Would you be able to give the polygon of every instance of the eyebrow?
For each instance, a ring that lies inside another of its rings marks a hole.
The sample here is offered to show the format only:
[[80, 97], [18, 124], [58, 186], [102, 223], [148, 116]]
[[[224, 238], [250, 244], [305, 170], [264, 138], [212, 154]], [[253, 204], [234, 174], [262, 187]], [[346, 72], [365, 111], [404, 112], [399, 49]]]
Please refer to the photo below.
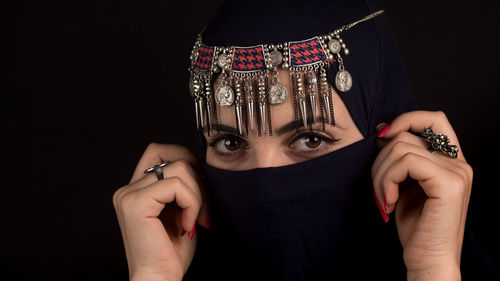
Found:
[[[302, 119], [298, 119], [290, 122], [284, 125], [280, 128], [276, 130], [275, 131], [276, 135], [279, 136], [287, 133], [293, 130], [297, 130], [302, 127], [304, 126], [303, 121]], [[221, 131], [229, 133], [236, 135], [239, 135], [239, 131], [237, 128], [229, 126], [222, 124], [212, 124], [212, 128], [217, 131]], [[310, 124], [322, 123], [321, 122], [321, 117], [317, 116], [316, 120], [318, 120], [315, 122]], [[207, 132], [207, 128], [205, 126], [204, 128], [204, 132]], [[331, 125], [326, 122], [325, 121], [325, 125]]]

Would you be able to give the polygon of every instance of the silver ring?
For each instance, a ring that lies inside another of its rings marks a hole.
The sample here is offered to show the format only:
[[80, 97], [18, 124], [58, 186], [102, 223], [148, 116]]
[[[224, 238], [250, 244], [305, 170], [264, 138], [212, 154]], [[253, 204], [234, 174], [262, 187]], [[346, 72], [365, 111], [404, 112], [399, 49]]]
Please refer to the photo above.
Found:
[[458, 146], [449, 144], [449, 139], [446, 135], [442, 134], [436, 134], [430, 127], [426, 126], [421, 132], [421, 134], [430, 144], [428, 151], [434, 154], [435, 150], [439, 150], [452, 158], [457, 158], [458, 152]]
[[159, 180], [163, 180], [164, 178], [164, 176], [162, 168], [171, 164], [171, 162], [170, 161], [166, 161], [161, 163], [160, 163], [149, 168], [144, 171], [144, 173], [148, 174], [149, 173], [154, 172], [158, 179]]

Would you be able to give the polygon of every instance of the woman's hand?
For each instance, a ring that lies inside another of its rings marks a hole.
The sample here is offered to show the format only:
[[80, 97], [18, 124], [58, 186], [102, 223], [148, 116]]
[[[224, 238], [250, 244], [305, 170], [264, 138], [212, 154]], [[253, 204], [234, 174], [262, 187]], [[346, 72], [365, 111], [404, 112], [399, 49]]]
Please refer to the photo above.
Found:
[[[380, 128], [378, 142], [381, 149], [372, 167], [372, 176], [376, 201], [384, 221], [388, 220], [390, 214], [394, 211], [398, 234], [404, 250], [404, 259], [408, 272], [408, 280], [460, 280], [460, 258], [467, 210], [471, 189], [473, 174], [471, 166], [466, 162], [455, 133], [443, 112], [413, 111], [398, 116], [388, 127]], [[435, 133], [448, 135], [451, 143], [459, 148], [458, 157], [454, 159], [439, 151], [432, 153], [427, 150], [430, 144], [423, 138], [407, 131], [419, 134], [425, 126], [429, 126]]]
[[[129, 270], [130, 279], [143, 281], [152, 280], [181, 280], [188, 268], [193, 258], [196, 247], [196, 239], [195, 230], [196, 220], [201, 225], [208, 228], [210, 222], [206, 197], [199, 175], [196, 170], [199, 163], [189, 150], [181, 146], [158, 144], [149, 145], [140, 160], [129, 184], [120, 188], [114, 193], [113, 202], [123, 237]], [[173, 162], [163, 169], [165, 179], [159, 181], [154, 173], [144, 174], [144, 170], [166, 160]]]

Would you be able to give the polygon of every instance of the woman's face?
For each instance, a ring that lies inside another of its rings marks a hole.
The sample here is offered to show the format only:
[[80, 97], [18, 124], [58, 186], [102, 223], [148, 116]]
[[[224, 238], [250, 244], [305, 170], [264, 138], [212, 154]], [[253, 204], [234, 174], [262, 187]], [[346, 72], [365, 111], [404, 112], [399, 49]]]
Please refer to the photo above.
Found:
[[[280, 69], [278, 73], [280, 83], [287, 87], [288, 95], [284, 103], [279, 105], [271, 105], [271, 113], [273, 136], [268, 136], [268, 129], [266, 123], [266, 134], [259, 137], [256, 123], [253, 131], [249, 130], [249, 135], [239, 135], [236, 126], [236, 119], [234, 106], [218, 108], [218, 120], [220, 125], [219, 134], [214, 131], [209, 136], [205, 130], [204, 134], [208, 145], [207, 149], [206, 160], [209, 165], [226, 170], [244, 170], [261, 167], [283, 166], [307, 160], [333, 151], [363, 139], [362, 135], [352, 119], [345, 105], [332, 86], [332, 95], [336, 127], [325, 123], [325, 131], [321, 130], [321, 118], [316, 118], [317, 122], [312, 125], [312, 130], [303, 126], [296, 130], [291, 83], [289, 71]], [[214, 87], [215, 92], [220, 86], [221, 75], [216, 79]], [[318, 105], [317, 117], [320, 114]]]

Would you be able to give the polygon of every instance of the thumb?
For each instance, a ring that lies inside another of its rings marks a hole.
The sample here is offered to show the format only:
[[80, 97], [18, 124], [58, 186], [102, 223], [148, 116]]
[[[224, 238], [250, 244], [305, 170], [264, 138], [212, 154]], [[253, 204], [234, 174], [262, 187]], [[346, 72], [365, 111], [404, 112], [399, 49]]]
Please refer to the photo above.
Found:
[[389, 144], [389, 140], [382, 138], [382, 137], [386, 131], [390, 128], [391, 125], [385, 122], [382, 122], [376, 126], [377, 134], [377, 145], [381, 150], [388, 142]]

